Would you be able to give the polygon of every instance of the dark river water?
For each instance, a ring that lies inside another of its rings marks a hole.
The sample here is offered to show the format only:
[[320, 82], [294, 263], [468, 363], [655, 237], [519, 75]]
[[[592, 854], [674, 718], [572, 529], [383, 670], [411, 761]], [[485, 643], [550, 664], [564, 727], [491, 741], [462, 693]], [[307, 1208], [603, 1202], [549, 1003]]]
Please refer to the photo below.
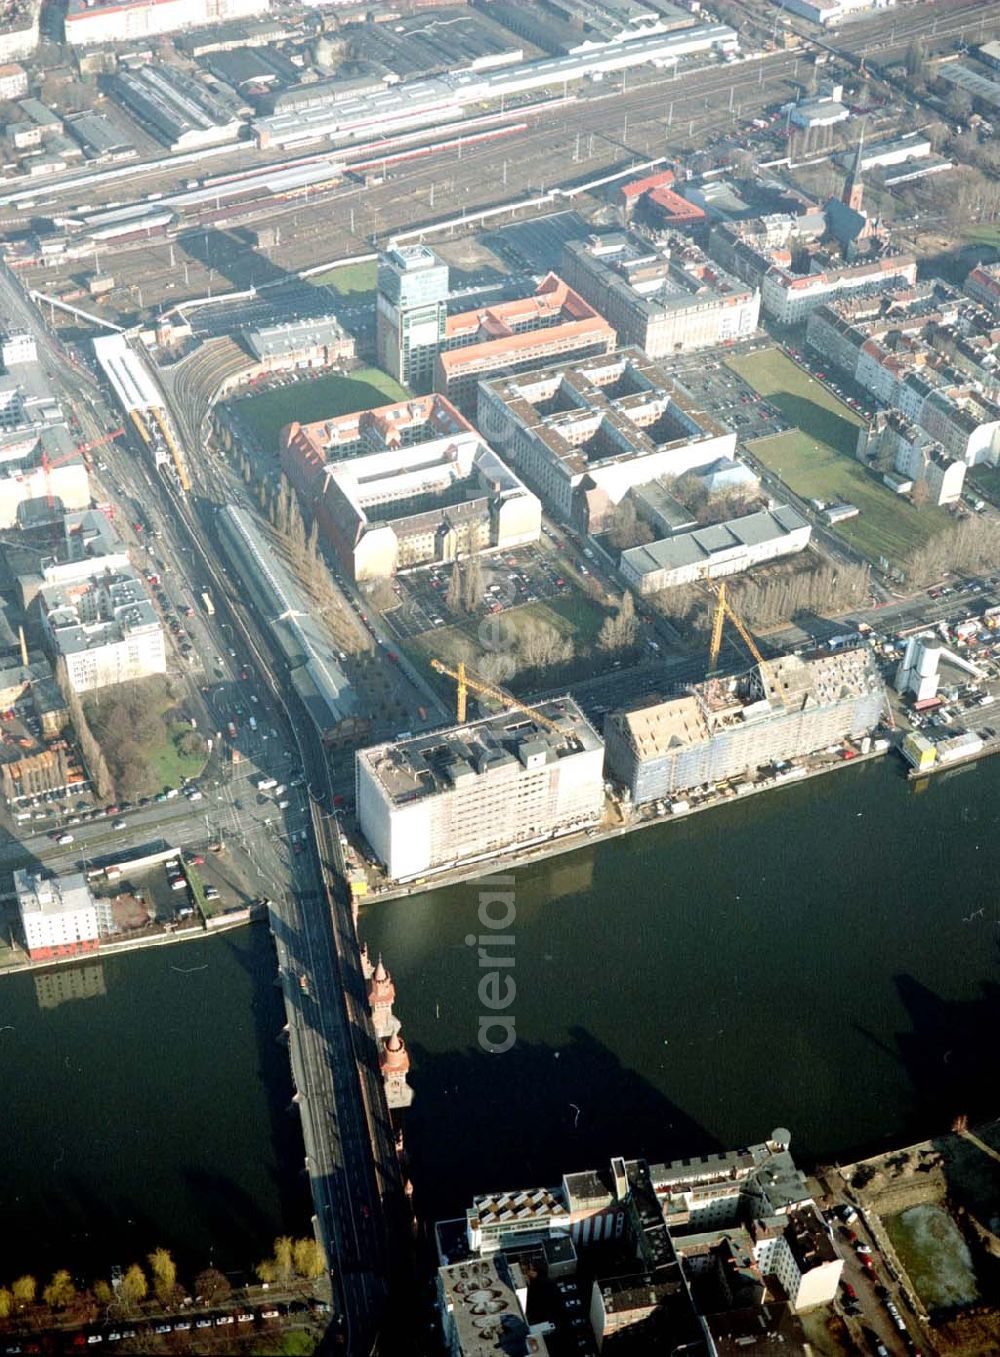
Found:
[[1000, 916], [1000, 758], [914, 786], [893, 758], [753, 798], [515, 873], [513, 942], [485, 954], [513, 956], [516, 995], [505, 1013], [515, 1016], [517, 1043], [505, 1054], [487, 1054], [479, 1045], [481, 960], [465, 936], [482, 931], [476, 882], [370, 908], [361, 927], [373, 955], [382, 951], [397, 983], [397, 1012], [411, 1051], [416, 1098], [406, 1127], [418, 1208], [429, 1217], [463, 1212], [474, 1192], [550, 1184], [565, 1171], [606, 1164], [612, 1153], [660, 1159], [763, 1139], [776, 1125], [792, 1128], [794, 1149], [805, 1162], [946, 1129], [957, 1111], [994, 1117], [1000, 1110], [997, 1041]]
[[225, 1269], [248, 1270], [269, 1251], [276, 1233], [307, 1231], [310, 1208], [301, 1169], [303, 1148], [296, 1115], [286, 1111], [291, 1095], [287, 1050], [274, 1040], [285, 1021], [279, 993], [272, 985], [276, 965], [266, 927], [255, 925], [207, 941], [137, 952], [99, 962], [0, 979], [0, 1068], [2, 1147], [0, 1158], [0, 1282], [28, 1269], [42, 1277], [63, 1264], [86, 1279], [108, 1274], [110, 1264], [140, 1261], [160, 1243], [173, 1249], [185, 1280], [212, 1261]]
[[[660, 1159], [760, 1139], [779, 1124], [792, 1128], [794, 1149], [805, 1162], [946, 1129], [956, 1111], [989, 1118], [999, 1114], [1000, 758], [914, 786], [891, 759], [784, 789], [515, 873], [512, 940], [486, 953], [513, 959], [515, 1044], [506, 1054], [487, 1054], [478, 1042], [485, 968], [465, 937], [483, 933], [477, 882], [371, 907], [362, 918], [362, 936], [392, 969], [417, 1098], [405, 1122], [417, 1207], [427, 1217], [461, 1213], [475, 1191], [536, 1186], [618, 1154]], [[175, 1250], [184, 1276], [212, 1261], [229, 1269], [251, 1268], [279, 1231], [303, 1232], [310, 1215], [284, 1045], [275, 1041], [283, 1021], [267, 930], [256, 926], [200, 943], [141, 952], [89, 966], [0, 980], [1, 1278], [63, 1265], [96, 1277], [163, 1244]]]

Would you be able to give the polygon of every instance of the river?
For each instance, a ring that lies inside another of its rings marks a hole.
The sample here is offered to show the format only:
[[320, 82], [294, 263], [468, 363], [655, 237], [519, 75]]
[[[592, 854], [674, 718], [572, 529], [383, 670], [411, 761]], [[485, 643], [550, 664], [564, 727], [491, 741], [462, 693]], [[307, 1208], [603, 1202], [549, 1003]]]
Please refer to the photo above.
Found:
[[291, 1095], [287, 1048], [275, 1040], [285, 1020], [279, 991], [272, 986], [276, 963], [266, 927], [253, 925], [214, 938], [0, 979], [0, 1086], [3, 1090], [3, 1152], [0, 1156], [0, 1283], [26, 1270], [44, 1279], [59, 1265], [89, 1279], [108, 1275], [110, 1265], [141, 1261], [158, 1244], [172, 1248], [184, 1281], [210, 1263], [239, 1273], [269, 1253], [278, 1232], [306, 1233], [311, 1208], [301, 1168], [303, 1151], [297, 1117], [286, 1111]]
[[760, 1140], [780, 1124], [793, 1130], [793, 1150], [806, 1162], [947, 1129], [955, 1111], [991, 1117], [1000, 1113], [997, 1048], [1000, 845], [997, 834], [1000, 758], [916, 784], [907, 783], [896, 758], [888, 758], [615, 840], [516, 872], [514, 942], [486, 953], [512, 956], [517, 1043], [505, 1054], [487, 1054], [478, 1046], [481, 964], [465, 936], [481, 933], [476, 882], [369, 907], [361, 923], [372, 956], [383, 951], [397, 986], [396, 1010], [411, 1052], [415, 1101], [405, 1123], [416, 1207], [424, 1217], [460, 1214], [476, 1192], [557, 1182], [562, 1172], [606, 1164], [613, 1153], [659, 1160]]
[[[911, 785], [891, 757], [612, 841], [515, 873], [513, 942], [488, 953], [514, 957], [516, 1044], [507, 1054], [487, 1055], [478, 1045], [481, 967], [465, 936], [482, 933], [475, 882], [368, 908], [361, 934], [392, 970], [417, 1096], [405, 1126], [417, 1207], [425, 1217], [460, 1213], [476, 1191], [535, 1186], [621, 1153], [658, 1159], [745, 1143], [786, 1124], [801, 1159], [838, 1156], [947, 1128], [955, 1112], [997, 1116], [1000, 758]], [[4, 1152], [0, 1159], [0, 1282], [27, 1268], [43, 1277], [58, 1265], [95, 1277], [162, 1244], [174, 1250], [186, 1278], [210, 1261], [234, 1271], [251, 1267], [279, 1231], [303, 1232], [309, 1216], [299, 1126], [287, 1109], [291, 1090], [272, 950], [266, 929], [256, 925], [214, 939], [0, 980], [0, 1065]]]

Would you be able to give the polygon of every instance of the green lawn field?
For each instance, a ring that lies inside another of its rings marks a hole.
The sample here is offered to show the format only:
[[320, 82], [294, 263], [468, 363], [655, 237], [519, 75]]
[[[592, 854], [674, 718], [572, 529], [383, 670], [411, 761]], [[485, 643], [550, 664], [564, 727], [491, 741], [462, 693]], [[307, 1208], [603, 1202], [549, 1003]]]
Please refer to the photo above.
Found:
[[835, 396], [823, 383], [816, 380], [778, 349], [767, 349], [739, 358], [728, 360], [727, 365], [783, 413], [785, 420], [805, 434], [853, 458], [858, 430], [864, 423], [863, 418]]
[[835, 526], [833, 531], [875, 563], [883, 555], [896, 565], [951, 522], [945, 510], [917, 506], [888, 489], [853, 456], [861, 417], [776, 348], [729, 361], [729, 366], [778, 409], [795, 429], [747, 444], [754, 456], [802, 498], [852, 503], [859, 507], [860, 515]]
[[276, 449], [280, 430], [292, 421], [306, 423], [406, 399], [409, 393], [390, 376], [375, 367], [356, 370], [348, 376], [331, 374], [273, 389], [235, 402], [233, 407], [243, 423], [253, 430], [263, 450]]
[[329, 286], [343, 296], [374, 292], [376, 285], [376, 261], [347, 264], [329, 269], [322, 273], [310, 276], [308, 280], [311, 284]]

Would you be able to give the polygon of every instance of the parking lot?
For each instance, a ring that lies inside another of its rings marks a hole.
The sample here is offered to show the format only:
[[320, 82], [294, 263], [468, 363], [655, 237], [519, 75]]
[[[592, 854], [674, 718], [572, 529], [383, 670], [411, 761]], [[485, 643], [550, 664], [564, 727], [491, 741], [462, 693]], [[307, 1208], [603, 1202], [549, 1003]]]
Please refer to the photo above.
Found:
[[558, 271], [561, 265], [562, 252], [565, 241], [585, 238], [592, 230], [575, 211], [564, 211], [527, 221], [515, 223], [481, 237], [482, 242], [516, 271], [538, 273]]
[[480, 559], [482, 589], [473, 611], [449, 607], [447, 597], [454, 569], [452, 564], [434, 565], [398, 575], [393, 584], [397, 604], [384, 612], [385, 621], [401, 641], [432, 630], [465, 622], [470, 618], [499, 613], [509, 608], [565, 596], [571, 592], [571, 582], [552, 553], [539, 544], [533, 544], [503, 555], [499, 554]]
[[761, 345], [745, 345], [735, 349], [716, 350], [704, 355], [692, 355], [679, 359], [664, 360], [662, 367], [676, 380], [680, 382], [705, 412], [736, 432], [738, 441], [742, 443], [785, 431], [789, 426], [779, 410], [761, 397], [734, 371], [726, 365], [726, 360], [739, 353], [749, 353]]

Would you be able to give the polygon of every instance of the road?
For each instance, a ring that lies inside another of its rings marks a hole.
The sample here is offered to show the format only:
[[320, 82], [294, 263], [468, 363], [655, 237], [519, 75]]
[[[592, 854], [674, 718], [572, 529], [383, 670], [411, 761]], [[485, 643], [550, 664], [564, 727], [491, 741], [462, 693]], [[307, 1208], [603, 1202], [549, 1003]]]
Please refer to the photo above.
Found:
[[[306, 822], [298, 793], [284, 814], [260, 803], [248, 780], [258, 768], [275, 777], [305, 766], [316, 787], [326, 782], [319, 743], [304, 737], [308, 716], [297, 709], [290, 721], [281, 684], [283, 667], [276, 668], [223, 565], [211, 556], [213, 502], [205, 500], [196, 509], [125, 446], [107, 450], [108, 477], [118, 496], [136, 500], [157, 536], [151, 548], [172, 590], [196, 595], [207, 585], [216, 601], [216, 615], [200, 622], [202, 683], [186, 672], [191, 699], [204, 714], [203, 730], [219, 726], [239, 694], [248, 704], [247, 682], [238, 676], [247, 667], [254, 675], [258, 732], [244, 728], [238, 738], [245, 761], [229, 771], [216, 767], [202, 802], [172, 801], [129, 812], [126, 831], [113, 831], [105, 818], [74, 827], [72, 847], [35, 834], [22, 844], [0, 845], [0, 861], [40, 861], [53, 870], [65, 870], [94, 855], [126, 849], [166, 835], [174, 846], [199, 845], [220, 826], [242, 839], [273, 904], [270, 913], [288, 1018], [292, 1062], [319, 1231], [340, 1297], [350, 1352], [371, 1353], [386, 1300], [386, 1247], [382, 1198], [396, 1173], [394, 1149], [385, 1157], [389, 1128], [377, 1066], [371, 1067], [376, 1050], [350, 914], [330, 896], [332, 859], [323, 825], [313, 815], [315, 840], [327, 855], [322, 864], [315, 852], [287, 853], [287, 833]], [[113, 426], [93, 376], [62, 352], [12, 276], [0, 267], [0, 310], [36, 335], [54, 393], [78, 417], [85, 438]], [[381, 1155], [377, 1182], [370, 1119]], [[135, 533], [123, 523], [123, 532], [135, 551], [139, 546]], [[362, 1087], [359, 1061], [368, 1063]]]

